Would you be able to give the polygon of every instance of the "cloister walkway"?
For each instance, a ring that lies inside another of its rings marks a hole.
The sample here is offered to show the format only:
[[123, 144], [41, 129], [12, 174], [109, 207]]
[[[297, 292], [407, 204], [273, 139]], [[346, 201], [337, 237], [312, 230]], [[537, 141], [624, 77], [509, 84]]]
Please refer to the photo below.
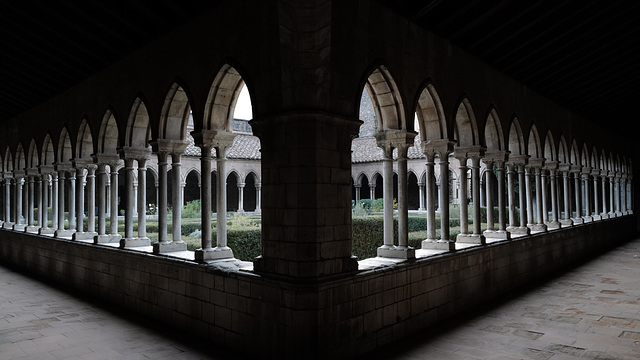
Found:
[[[640, 359], [640, 242], [640, 238], [625, 244], [560, 276], [542, 282], [526, 291], [504, 299], [491, 308], [481, 308], [474, 314], [467, 314], [437, 329], [420, 333], [390, 347], [385, 348], [366, 358], [395, 359], [616, 359]], [[231, 355], [218, 350], [213, 355], [204, 353], [204, 347], [175, 334], [159, 332], [154, 324], [144, 321], [130, 313], [123, 313], [89, 299], [76, 296], [0, 265], [0, 358], [7, 360], [20, 359], [229, 359]]]

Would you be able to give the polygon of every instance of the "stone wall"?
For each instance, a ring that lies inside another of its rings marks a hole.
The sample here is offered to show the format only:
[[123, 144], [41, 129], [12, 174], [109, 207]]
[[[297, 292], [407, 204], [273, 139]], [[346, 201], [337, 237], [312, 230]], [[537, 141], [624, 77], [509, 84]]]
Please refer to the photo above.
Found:
[[52, 281], [64, 284], [90, 295], [137, 312], [214, 342], [212, 353], [219, 344], [247, 353], [286, 357], [346, 358], [365, 353], [464, 311], [580, 260], [602, 252], [634, 234], [635, 216], [627, 216], [467, 249], [359, 271], [341, 278], [319, 282], [292, 283], [257, 275], [250, 270], [242, 270], [232, 261], [202, 264], [177, 258], [4, 230], [0, 230], [0, 262], [11, 264]]

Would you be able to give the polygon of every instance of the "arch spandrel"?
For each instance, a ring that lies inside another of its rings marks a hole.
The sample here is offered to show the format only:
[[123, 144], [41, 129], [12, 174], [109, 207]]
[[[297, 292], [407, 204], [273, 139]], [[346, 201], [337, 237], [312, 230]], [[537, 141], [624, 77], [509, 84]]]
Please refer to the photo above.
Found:
[[499, 118], [496, 110], [492, 107], [488, 113], [487, 118], [485, 125], [484, 136], [484, 144], [487, 149], [487, 153], [500, 152], [506, 150], [505, 148], [504, 135], [502, 129], [502, 125]]
[[579, 148], [575, 139], [572, 143], [569, 156], [569, 163], [572, 165], [581, 165], [581, 156]]
[[98, 153], [105, 155], [117, 155], [117, 149], [119, 146], [119, 133], [117, 124], [115, 116], [111, 110], [107, 110], [103, 118], [100, 129], [98, 141]]
[[63, 127], [60, 134], [58, 144], [58, 150], [57, 163], [61, 164], [62, 163], [67, 163], [71, 161], [73, 154], [71, 143], [71, 139], [69, 133], [65, 127]]
[[477, 123], [473, 109], [469, 100], [465, 96], [458, 105], [455, 115], [454, 130], [455, 128], [454, 138], [456, 141], [458, 146], [463, 147], [479, 146]]
[[191, 110], [189, 98], [184, 88], [177, 83], [173, 83], [168, 92], [165, 99], [160, 117], [158, 139], [170, 140], [185, 141], [188, 124]]
[[91, 155], [95, 153], [93, 138], [89, 124], [84, 118], [80, 125], [78, 133], [78, 138], [76, 142], [76, 154], [75, 158], [85, 160], [91, 160]]
[[562, 134], [559, 141], [558, 150], [558, 160], [561, 164], [565, 164], [566, 165], [570, 164], [569, 152], [565, 137]]
[[522, 131], [521, 125], [517, 117], [513, 117], [510, 128], [508, 140], [508, 150], [511, 156], [525, 156], [525, 146], [524, 137]]
[[539, 159], [544, 157], [542, 150], [542, 146], [539, 134], [537, 128], [534, 124], [531, 128], [528, 138], [527, 145], [527, 155], [533, 158]]
[[386, 130], [407, 130], [407, 124], [403, 102], [395, 81], [386, 66], [380, 65], [371, 72], [367, 78], [364, 86], [370, 96], [374, 108], [376, 119], [376, 132], [383, 132]]
[[196, 122], [194, 125], [196, 130], [200, 129], [231, 132], [234, 112], [242, 88], [246, 85], [251, 98], [252, 92], [246, 84], [242, 76], [235, 67], [225, 63], [218, 72], [211, 85], [205, 106], [205, 111], [202, 125]]
[[55, 152], [53, 146], [53, 142], [48, 132], [45, 136], [43, 143], [41, 155], [41, 165], [53, 165], [56, 160], [55, 156]]
[[39, 152], [36, 143], [34, 139], [32, 139], [29, 146], [27, 157], [26, 167], [30, 169], [32, 169], [36, 168], [40, 165]]
[[547, 162], [548, 161], [558, 161], [558, 158], [554, 138], [551, 132], [552, 131], [548, 131], [545, 138], [543, 155]]
[[124, 146], [132, 148], [148, 148], [151, 137], [151, 131], [148, 108], [145, 103], [140, 97], [136, 97], [129, 113], [127, 124], [125, 131]]

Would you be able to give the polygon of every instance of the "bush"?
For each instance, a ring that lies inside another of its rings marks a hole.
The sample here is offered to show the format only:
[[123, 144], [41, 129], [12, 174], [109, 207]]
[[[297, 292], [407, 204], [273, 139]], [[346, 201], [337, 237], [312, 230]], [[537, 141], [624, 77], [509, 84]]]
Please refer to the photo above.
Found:
[[252, 261], [257, 257], [261, 255], [261, 229], [241, 230], [232, 229], [227, 231], [227, 244], [233, 251], [235, 258], [245, 261]]
[[182, 212], [181, 214], [183, 218], [200, 218], [201, 216], [201, 201], [199, 200], [194, 200], [189, 202], [183, 207]]

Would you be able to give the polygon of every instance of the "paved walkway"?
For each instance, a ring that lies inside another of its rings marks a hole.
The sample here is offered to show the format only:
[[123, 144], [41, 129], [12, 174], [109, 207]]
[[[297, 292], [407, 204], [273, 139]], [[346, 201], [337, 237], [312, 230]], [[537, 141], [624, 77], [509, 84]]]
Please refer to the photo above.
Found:
[[[446, 326], [413, 336], [368, 356], [369, 359], [555, 359], [640, 359], [640, 239], [628, 243], [559, 277], [533, 287], [530, 291], [515, 295], [492, 308], [465, 315], [463, 319], [453, 320]], [[231, 355], [218, 351], [205, 352], [201, 346], [181, 336], [160, 330], [163, 326], [143, 320], [132, 314], [117, 312], [88, 299], [69, 294], [4, 267], [0, 266], [0, 360], [27, 359], [65, 360], [122, 359], [166, 359], [170, 360], [205, 359], [230, 359]]]
[[76, 294], [66, 292], [4, 267], [0, 263], [0, 360], [64, 360], [123, 360], [160, 359], [164, 360], [231, 359], [229, 355], [216, 351], [206, 352], [194, 342], [182, 335], [163, 331], [163, 326], [140, 318], [134, 314], [117, 311]]
[[416, 335], [378, 352], [374, 359], [477, 359], [498, 360], [527, 359], [609, 359], [613, 360], [640, 359], [640, 238], [615, 249], [556, 278], [547, 280], [490, 308], [485, 308], [472, 314], [465, 314], [446, 326]]

